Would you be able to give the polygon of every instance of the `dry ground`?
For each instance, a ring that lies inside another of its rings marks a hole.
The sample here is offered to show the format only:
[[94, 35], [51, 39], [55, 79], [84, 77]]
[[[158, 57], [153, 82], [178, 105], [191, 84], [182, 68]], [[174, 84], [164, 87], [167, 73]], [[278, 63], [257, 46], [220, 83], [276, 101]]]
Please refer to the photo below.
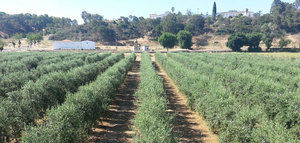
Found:
[[194, 143], [217, 143], [218, 139], [217, 135], [211, 132], [205, 120], [199, 115], [195, 112], [190, 109], [187, 105], [187, 100], [184, 95], [180, 93], [178, 89], [174, 83], [168, 76], [166, 73], [155, 60], [154, 56], [152, 59], [154, 62], [159, 75], [163, 78], [165, 88], [169, 102], [168, 106], [170, 110], [169, 111], [176, 114], [175, 120], [176, 120], [174, 131], [178, 136], [180, 142], [189, 143], [193, 142]]
[[128, 74], [125, 80], [125, 83], [120, 87], [119, 92], [116, 96], [113, 102], [110, 106], [110, 110], [109, 111], [110, 117], [106, 119], [99, 119], [102, 120], [93, 130], [92, 137], [90, 138], [90, 142], [109, 143], [128, 142], [132, 142], [134, 133], [132, 130], [132, 126], [131, 121], [134, 117], [136, 112], [135, 98], [134, 94], [138, 87], [140, 80], [140, 56], [138, 56], [136, 61], [133, 66], [133, 68]]

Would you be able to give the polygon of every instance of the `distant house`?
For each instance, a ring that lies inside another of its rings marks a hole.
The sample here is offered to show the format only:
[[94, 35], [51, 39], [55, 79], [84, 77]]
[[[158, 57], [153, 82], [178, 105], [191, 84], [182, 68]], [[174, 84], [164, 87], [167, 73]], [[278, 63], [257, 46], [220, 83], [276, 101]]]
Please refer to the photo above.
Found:
[[247, 9], [245, 10], [247, 11], [238, 11], [232, 10], [228, 12], [223, 12], [219, 14], [222, 15], [224, 18], [235, 17], [241, 14], [242, 15], [248, 17], [253, 17], [254, 16], [254, 12], [252, 12]]
[[61, 41], [54, 41], [53, 44], [53, 49], [56, 50], [94, 50], [95, 48], [95, 42], [90, 41], [74, 42], [73, 42], [69, 40], [65, 40]]
[[171, 12], [168, 11], [163, 14], [157, 15], [159, 14], [150, 14], [150, 18], [152, 19], [163, 18], [170, 14]]

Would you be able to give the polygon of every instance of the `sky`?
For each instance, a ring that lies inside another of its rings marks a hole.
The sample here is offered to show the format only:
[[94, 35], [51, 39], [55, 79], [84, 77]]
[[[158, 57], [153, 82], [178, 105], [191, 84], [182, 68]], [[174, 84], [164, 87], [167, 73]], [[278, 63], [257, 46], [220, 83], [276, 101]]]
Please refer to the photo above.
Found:
[[[0, 0], [0, 11], [10, 14], [29, 13], [37, 14], [39, 15], [44, 14], [48, 14], [49, 16], [66, 17], [78, 20], [79, 23], [83, 23], [81, 16], [81, 12], [85, 10], [90, 13], [96, 13], [102, 15], [106, 19], [116, 19], [122, 16], [130, 16], [128, 15], [142, 16], [148, 18], [150, 14], [161, 14], [167, 11], [170, 11], [172, 7], [175, 7], [175, 11], [185, 13], [188, 9], [195, 13], [204, 14], [208, 13], [211, 14], [214, 1], [216, 1], [217, 5], [217, 12], [225, 12], [231, 10], [244, 10], [248, 7], [249, 11], [257, 12], [268, 13], [273, 0], [4, 0]], [[296, 0], [281, 0], [287, 2], [293, 2]]]

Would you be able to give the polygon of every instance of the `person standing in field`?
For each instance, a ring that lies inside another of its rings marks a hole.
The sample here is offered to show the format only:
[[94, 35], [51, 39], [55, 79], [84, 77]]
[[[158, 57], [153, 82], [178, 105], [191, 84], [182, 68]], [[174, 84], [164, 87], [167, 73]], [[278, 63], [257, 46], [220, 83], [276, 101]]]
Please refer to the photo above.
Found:
[[15, 48], [15, 44], [16, 45], [14, 41], [12, 41], [13, 48]]
[[19, 49], [21, 46], [21, 41], [19, 39], [18, 43], [19, 47], [18, 45]]

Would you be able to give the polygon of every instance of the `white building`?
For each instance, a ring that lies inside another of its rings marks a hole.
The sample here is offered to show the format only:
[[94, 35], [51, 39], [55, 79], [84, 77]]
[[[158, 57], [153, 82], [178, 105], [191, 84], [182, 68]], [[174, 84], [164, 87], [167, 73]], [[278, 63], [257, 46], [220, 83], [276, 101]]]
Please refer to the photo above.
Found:
[[241, 14], [242, 15], [248, 17], [253, 17], [254, 16], [254, 12], [252, 12], [247, 9], [245, 10], [247, 11], [234, 11], [234, 10], [227, 12], [223, 12], [219, 14], [222, 15], [224, 18], [235, 17]]
[[56, 50], [94, 50], [95, 48], [95, 42], [90, 41], [74, 42], [68, 40], [64, 40], [62, 41], [54, 41], [53, 44], [53, 49]]
[[172, 13], [168, 11], [166, 12], [165, 13], [160, 15], [156, 14], [150, 14], [150, 18], [152, 19], [163, 18]]

